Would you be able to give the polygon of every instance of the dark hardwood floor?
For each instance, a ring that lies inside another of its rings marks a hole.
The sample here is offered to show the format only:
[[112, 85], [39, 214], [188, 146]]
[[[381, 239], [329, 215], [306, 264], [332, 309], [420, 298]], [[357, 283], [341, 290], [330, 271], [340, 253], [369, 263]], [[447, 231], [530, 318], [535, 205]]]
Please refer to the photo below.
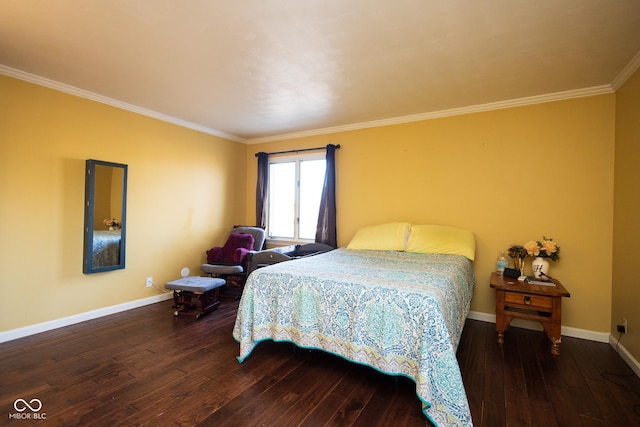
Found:
[[[198, 320], [173, 318], [169, 301], [89, 321], [9, 342], [0, 345], [0, 425], [102, 426], [106, 425], [261, 426], [403, 426], [423, 426], [428, 423], [421, 413], [413, 382], [405, 378], [394, 378], [323, 352], [300, 350], [287, 343], [262, 342], [241, 365], [237, 361], [238, 345], [231, 336], [238, 302], [224, 300], [218, 310]], [[543, 333], [514, 328], [509, 329], [503, 349], [496, 345], [494, 324], [468, 320], [457, 352], [475, 426], [640, 426], [640, 380], [609, 345], [564, 337], [559, 358], [552, 358]], [[16, 399], [39, 399], [43, 406], [38, 413], [44, 420], [10, 419]]]

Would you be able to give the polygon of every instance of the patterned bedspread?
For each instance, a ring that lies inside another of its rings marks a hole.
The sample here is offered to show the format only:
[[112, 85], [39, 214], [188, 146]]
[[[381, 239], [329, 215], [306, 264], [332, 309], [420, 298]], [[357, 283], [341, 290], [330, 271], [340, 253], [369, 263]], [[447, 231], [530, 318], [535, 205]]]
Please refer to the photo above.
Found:
[[93, 237], [92, 267], [96, 268], [114, 266], [120, 264], [120, 254], [121, 230], [94, 230]]
[[456, 351], [473, 294], [474, 280], [471, 262], [465, 257], [453, 255], [433, 255], [383, 251], [358, 251], [341, 248], [319, 255], [280, 263], [254, 271], [247, 280], [238, 311], [233, 336], [240, 344], [239, 362], [243, 361], [261, 340], [290, 341], [301, 347], [321, 349], [341, 356], [351, 361], [368, 365], [388, 374], [408, 376], [416, 382], [416, 393], [422, 402], [425, 415], [438, 426], [473, 425], [456, 355]]

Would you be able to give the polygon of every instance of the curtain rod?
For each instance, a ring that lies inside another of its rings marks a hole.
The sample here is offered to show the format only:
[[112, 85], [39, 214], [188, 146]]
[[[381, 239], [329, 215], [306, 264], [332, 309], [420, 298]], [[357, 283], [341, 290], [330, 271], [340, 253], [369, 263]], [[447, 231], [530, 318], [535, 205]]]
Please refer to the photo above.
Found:
[[[319, 147], [303, 149], [292, 150], [275, 152], [267, 153], [269, 155], [285, 154], [290, 153], [296, 153], [310, 151], [322, 150], [326, 149], [326, 145], [325, 147]], [[340, 149], [340, 145], [339, 144], [335, 146], [336, 149]], [[257, 158], [260, 153], [256, 153], [255, 155]]]

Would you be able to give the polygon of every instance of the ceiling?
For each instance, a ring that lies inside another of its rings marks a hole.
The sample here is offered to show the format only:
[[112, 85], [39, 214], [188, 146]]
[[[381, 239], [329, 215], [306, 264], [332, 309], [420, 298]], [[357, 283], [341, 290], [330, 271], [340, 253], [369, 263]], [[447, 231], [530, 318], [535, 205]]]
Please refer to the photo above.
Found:
[[44, 3], [40, 0], [0, 0], [0, 72], [238, 141], [248, 143], [404, 121], [515, 104], [611, 92], [640, 66], [640, 1], [634, 0], [245, 0], [58, 0]]

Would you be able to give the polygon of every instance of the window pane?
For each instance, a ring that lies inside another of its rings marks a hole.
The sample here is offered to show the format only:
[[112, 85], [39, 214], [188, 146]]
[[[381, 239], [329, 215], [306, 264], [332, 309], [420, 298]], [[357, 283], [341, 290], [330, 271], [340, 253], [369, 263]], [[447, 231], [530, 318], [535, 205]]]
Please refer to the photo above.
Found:
[[299, 238], [304, 239], [315, 239], [319, 209], [320, 202], [324, 181], [326, 161], [323, 159], [319, 160], [300, 161], [300, 211]]
[[276, 163], [270, 164], [269, 175], [269, 200], [268, 223], [268, 230], [271, 237], [281, 237], [294, 238], [295, 176], [295, 162], [288, 162], [286, 163]]

